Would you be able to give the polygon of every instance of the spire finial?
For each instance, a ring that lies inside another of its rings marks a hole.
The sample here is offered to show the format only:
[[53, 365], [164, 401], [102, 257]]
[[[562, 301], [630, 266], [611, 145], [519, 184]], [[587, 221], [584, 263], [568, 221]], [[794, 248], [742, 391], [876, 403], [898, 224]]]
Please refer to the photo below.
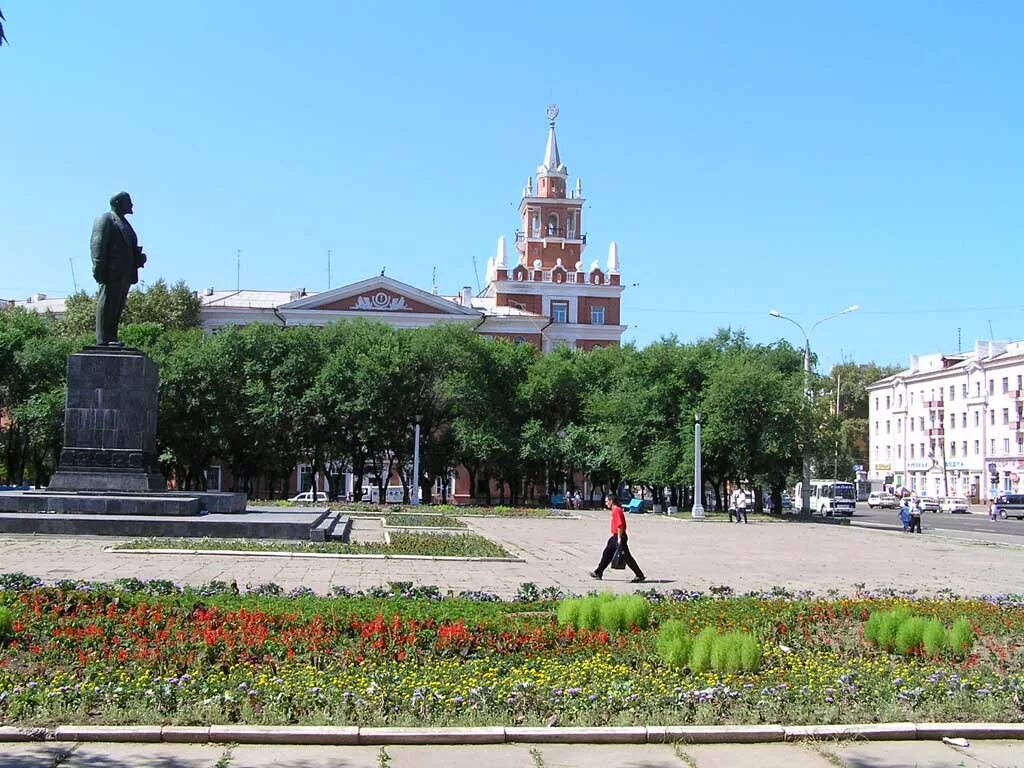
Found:
[[550, 127], [554, 127], [556, 119], [559, 113], [558, 106], [553, 103], [548, 105], [546, 110], [546, 114], [549, 120]]

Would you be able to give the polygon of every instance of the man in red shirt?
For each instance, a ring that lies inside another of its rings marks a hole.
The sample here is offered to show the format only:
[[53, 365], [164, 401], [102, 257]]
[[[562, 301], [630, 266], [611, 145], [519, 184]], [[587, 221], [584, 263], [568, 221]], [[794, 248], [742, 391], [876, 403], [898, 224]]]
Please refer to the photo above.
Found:
[[641, 583], [645, 581], [645, 577], [639, 566], [631, 554], [628, 547], [628, 537], [626, 531], [626, 519], [622, 507], [617, 503], [613, 494], [607, 493], [604, 498], [605, 505], [611, 512], [611, 536], [608, 540], [599, 565], [590, 575], [594, 579], [601, 580], [604, 571], [612, 561], [617, 551], [620, 552], [621, 560], [636, 574], [631, 583]]

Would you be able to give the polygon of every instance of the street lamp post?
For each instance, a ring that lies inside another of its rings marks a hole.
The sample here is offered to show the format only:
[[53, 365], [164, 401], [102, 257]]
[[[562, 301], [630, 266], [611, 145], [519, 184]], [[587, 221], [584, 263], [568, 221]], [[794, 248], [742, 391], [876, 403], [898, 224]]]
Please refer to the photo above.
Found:
[[694, 439], [695, 443], [694, 476], [694, 503], [691, 512], [691, 518], [699, 520], [705, 518], [705, 513], [702, 504], [702, 475], [701, 471], [702, 467], [701, 450], [701, 415], [699, 411], [695, 413]]
[[[774, 309], [769, 312], [770, 316], [788, 321], [797, 326], [804, 338], [804, 376], [805, 396], [809, 401], [813, 399], [811, 384], [812, 372], [809, 333], [795, 320]], [[801, 508], [801, 514], [810, 515], [810, 479], [811, 469], [810, 465], [809, 440], [806, 440], [804, 449], [802, 467]], [[813, 332], [816, 327], [827, 320], [857, 311], [860, 305], [854, 304], [839, 312], [827, 316], [816, 321], [811, 327], [810, 332]]]
[[412, 505], [420, 505], [419, 482], [420, 454], [420, 441], [421, 417], [418, 413], [415, 418], [414, 452], [413, 465], [413, 484], [411, 500]]

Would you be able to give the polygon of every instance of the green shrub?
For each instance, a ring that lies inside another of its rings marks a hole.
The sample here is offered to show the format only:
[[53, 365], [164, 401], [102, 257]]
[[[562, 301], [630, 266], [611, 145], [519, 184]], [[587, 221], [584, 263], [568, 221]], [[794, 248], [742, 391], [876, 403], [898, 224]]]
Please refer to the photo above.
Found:
[[740, 659], [743, 672], [754, 672], [760, 669], [763, 655], [761, 644], [756, 637], [750, 634], [744, 634], [740, 646]]
[[600, 626], [600, 614], [601, 600], [597, 597], [589, 597], [583, 599], [579, 607], [578, 616], [577, 628], [584, 628], [592, 630], [597, 630]]
[[686, 666], [689, 661], [692, 640], [689, 636], [686, 625], [680, 620], [670, 620], [661, 625], [656, 640], [656, 650], [659, 656], [670, 666], [680, 668]]
[[645, 631], [650, 625], [651, 605], [647, 598], [640, 595], [634, 595], [625, 598], [622, 602], [623, 608], [624, 628], [635, 627]]
[[925, 652], [928, 656], [937, 657], [944, 655], [948, 648], [947, 631], [943, 624], [939, 621], [934, 619], [928, 621], [924, 629], [922, 640]]
[[912, 616], [906, 608], [898, 608], [890, 611], [877, 611], [872, 613], [865, 627], [865, 638], [883, 650], [890, 651], [895, 647], [897, 633], [901, 624]]
[[8, 608], [0, 606], [0, 644], [13, 636], [13, 619]]
[[712, 646], [711, 665], [713, 670], [719, 673], [735, 674], [741, 671], [740, 645], [742, 641], [742, 633], [732, 633], [725, 635], [721, 635], [716, 638]]
[[625, 607], [622, 601], [618, 600], [605, 600], [599, 603], [599, 610], [600, 624], [603, 629], [610, 632], [617, 632], [626, 629], [626, 624]]
[[701, 673], [706, 671], [711, 668], [713, 647], [715, 640], [718, 636], [714, 628], [708, 627], [701, 631], [694, 640], [690, 652], [689, 667], [695, 673]]
[[947, 636], [947, 644], [949, 649], [952, 654], [958, 657], [966, 656], [970, 651], [974, 642], [974, 633], [970, 624], [966, 618], [961, 617], [954, 622]]
[[557, 620], [559, 625], [579, 627], [579, 613], [582, 601], [580, 598], [568, 598], [559, 602], [557, 609]]
[[899, 626], [896, 633], [895, 644], [896, 650], [903, 654], [910, 654], [919, 651], [922, 647], [924, 631], [927, 623], [923, 618], [914, 616], [906, 619]]

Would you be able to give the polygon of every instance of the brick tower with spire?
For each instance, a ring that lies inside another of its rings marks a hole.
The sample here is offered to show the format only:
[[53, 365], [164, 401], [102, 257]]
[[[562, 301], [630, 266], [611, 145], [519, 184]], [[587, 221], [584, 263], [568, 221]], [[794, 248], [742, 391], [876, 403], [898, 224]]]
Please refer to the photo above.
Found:
[[[532, 175], [523, 189], [519, 209], [521, 228], [515, 232], [516, 264], [508, 264], [504, 237], [499, 238], [497, 255], [488, 262], [488, 286], [484, 295], [493, 299], [496, 312], [505, 307], [510, 318], [519, 318], [518, 327], [525, 331], [530, 317], [542, 321], [532, 326], [532, 333], [513, 336], [518, 340], [530, 341], [546, 351], [560, 344], [583, 349], [618, 344], [625, 329], [620, 323], [620, 297], [622, 291], [618, 247], [614, 241], [609, 244], [607, 267], [603, 270], [596, 259], [587, 267], [583, 261], [588, 239], [583, 226], [584, 197], [582, 180], [577, 178], [575, 187], [570, 190], [568, 169], [561, 159], [555, 130], [558, 108], [552, 105], [547, 108], [548, 134], [543, 160], [536, 172], [536, 187]], [[491, 335], [513, 337], [509, 332]]]

